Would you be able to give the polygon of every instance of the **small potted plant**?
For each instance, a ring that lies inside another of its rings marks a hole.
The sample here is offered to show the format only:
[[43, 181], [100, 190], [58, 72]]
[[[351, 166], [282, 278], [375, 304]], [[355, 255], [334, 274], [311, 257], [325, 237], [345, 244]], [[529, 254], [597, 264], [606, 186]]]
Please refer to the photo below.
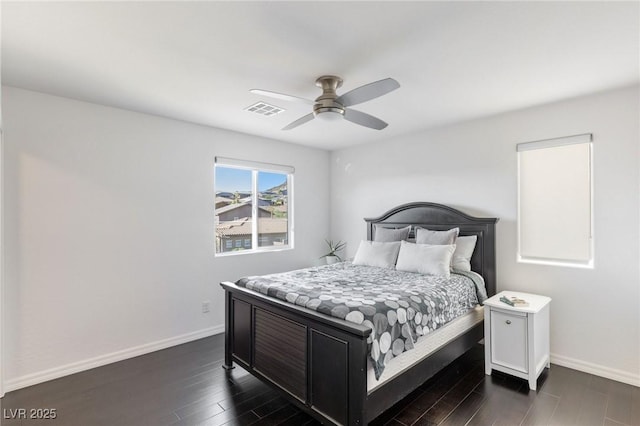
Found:
[[339, 240], [335, 242], [332, 240], [325, 240], [329, 249], [329, 252], [320, 257], [325, 258], [326, 264], [333, 264], [342, 261], [341, 257], [336, 253], [344, 249], [346, 243]]

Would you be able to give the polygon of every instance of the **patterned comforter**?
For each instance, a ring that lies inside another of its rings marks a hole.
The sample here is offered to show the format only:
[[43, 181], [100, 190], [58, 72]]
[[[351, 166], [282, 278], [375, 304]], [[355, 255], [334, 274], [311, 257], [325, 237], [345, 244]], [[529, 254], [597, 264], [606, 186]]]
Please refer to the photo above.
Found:
[[473, 272], [452, 272], [451, 278], [413, 273], [374, 267], [354, 265], [348, 261], [336, 264], [315, 267], [275, 274], [242, 278], [236, 284], [272, 297], [328, 315], [370, 327], [372, 331], [368, 341], [370, 355], [376, 378], [380, 377], [386, 364], [394, 357], [413, 348], [417, 338], [439, 328], [448, 322], [464, 314], [486, 299], [486, 292], [482, 278]]

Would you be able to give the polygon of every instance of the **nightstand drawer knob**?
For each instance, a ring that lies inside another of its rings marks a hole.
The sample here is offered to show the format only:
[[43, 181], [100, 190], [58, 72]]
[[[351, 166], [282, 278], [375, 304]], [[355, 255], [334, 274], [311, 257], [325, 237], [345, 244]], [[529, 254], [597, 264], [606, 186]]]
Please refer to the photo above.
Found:
[[509, 325], [511, 324], [511, 320], [506, 320], [506, 324]]

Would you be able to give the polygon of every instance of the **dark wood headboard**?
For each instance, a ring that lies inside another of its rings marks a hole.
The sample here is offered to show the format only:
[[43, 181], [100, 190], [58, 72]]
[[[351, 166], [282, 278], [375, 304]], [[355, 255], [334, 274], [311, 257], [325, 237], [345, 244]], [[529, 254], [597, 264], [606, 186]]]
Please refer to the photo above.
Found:
[[365, 218], [367, 225], [367, 239], [372, 240], [375, 232], [375, 224], [387, 228], [399, 228], [412, 225], [409, 240], [415, 239], [415, 227], [421, 227], [433, 230], [447, 230], [456, 227], [460, 228], [460, 236], [476, 235], [478, 239], [471, 261], [472, 270], [482, 275], [485, 281], [488, 296], [496, 295], [495, 225], [499, 218], [479, 218], [470, 216], [454, 208], [439, 204], [427, 202], [413, 202], [396, 207], [376, 218]]

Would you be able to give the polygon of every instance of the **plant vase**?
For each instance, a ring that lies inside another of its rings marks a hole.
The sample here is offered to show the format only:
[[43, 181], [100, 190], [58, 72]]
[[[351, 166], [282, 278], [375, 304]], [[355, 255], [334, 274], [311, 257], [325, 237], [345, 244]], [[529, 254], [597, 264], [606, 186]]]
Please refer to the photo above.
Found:
[[337, 256], [333, 256], [329, 255], [324, 257], [327, 265], [335, 264], [336, 263], [340, 261], [339, 257]]

